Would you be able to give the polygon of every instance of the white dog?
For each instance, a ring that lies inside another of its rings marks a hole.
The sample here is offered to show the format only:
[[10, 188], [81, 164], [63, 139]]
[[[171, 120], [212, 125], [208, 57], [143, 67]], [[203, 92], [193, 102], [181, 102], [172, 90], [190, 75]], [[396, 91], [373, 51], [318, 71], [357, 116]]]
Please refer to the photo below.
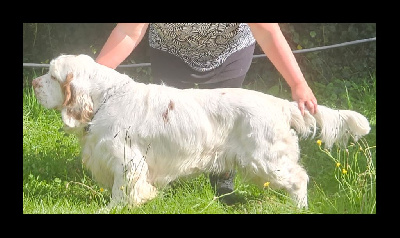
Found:
[[87, 55], [62, 55], [50, 62], [49, 72], [33, 81], [33, 86], [38, 100], [45, 108], [54, 108], [60, 110], [66, 131], [77, 135], [81, 142], [83, 162], [98, 182], [112, 189], [112, 204], [138, 205], [155, 197], [159, 188], [180, 177], [207, 172], [220, 173], [236, 169], [248, 180], [262, 187], [265, 182], [270, 182], [271, 188], [284, 188], [293, 198], [299, 207], [307, 207], [307, 190], [308, 176], [305, 170], [299, 163], [299, 147], [297, 133], [303, 137], [314, 135], [318, 127], [320, 131], [320, 139], [329, 147], [335, 144], [345, 145], [351, 136], [356, 140], [369, 132], [370, 127], [367, 119], [359, 113], [348, 110], [335, 110], [319, 105], [317, 114], [311, 115], [308, 111], [302, 116], [296, 103], [255, 91], [237, 88], [205, 89], [188, 89], [182, 90], [162, 85], [145, 84], [136, 82], [127, 76], [105, 66], [98, 64]]

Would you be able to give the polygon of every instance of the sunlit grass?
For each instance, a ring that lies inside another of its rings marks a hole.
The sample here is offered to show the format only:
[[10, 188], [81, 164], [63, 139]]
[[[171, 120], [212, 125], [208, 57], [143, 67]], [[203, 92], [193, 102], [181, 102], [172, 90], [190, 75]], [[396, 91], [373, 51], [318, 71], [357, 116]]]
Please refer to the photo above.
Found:
[[[133, 208], [123, 207], [107, 209], [107, 205], [110, 200], [111, 192], [92, 179], [90, 173], [82, 167], [78, 142], [73, 135], [68, 136], [61, 130], [62, 122], [59, 112], [45, 109], [37, 102], [31, 87], [24, 88], [23, 109], [23, 213], [93, 213], [180, 214], [184, 213], [193, 214], [199, 213], [216, 214], [244, 214], [263, 213], [267, 214], [286, 213], [376, 213], [376, 114], [375, 84], [371, 84], [369, 78], [365, 84], [355, 86], [349, 85], [343, 92], [345, 100], [339, 107], [346, 107], [350, 106], [366, 115], [372, 126], [372, 132], [357, 143], [350, 143], [346, 149], [339, 149], [335, 147], [329, 151], [323, 150], [323, 144], [316, 144], [317, 138], [300, 141], [302, 163], [310, 175], [309, 190], [309, 210], [298, 209], [285, 192], [280, 190], [272, 190], [266, 183], [263, 190], [249, 184], [243, 183], [239, 173], [235, 179], [235, 192], [240, 199], [239, 203], [233, 206], [227, 206], [219, 202], [215, 197], [206, 175], [202, 175], [190, 180], [182, 180], [175, 183], [173, 187], [168, 187], [162, 190], [156, 198], [141, 206]], [[277, 86], [274, 90], [284, 90], [283, 86]], [[362, 92], [364, 96], [353, 96]], [[288, 95], [287, 91], [282, 91], [281, 94]], [[247, 88], [256, 87], [248, 84]], [[334, 102], [326, 101], [329, 105]]]

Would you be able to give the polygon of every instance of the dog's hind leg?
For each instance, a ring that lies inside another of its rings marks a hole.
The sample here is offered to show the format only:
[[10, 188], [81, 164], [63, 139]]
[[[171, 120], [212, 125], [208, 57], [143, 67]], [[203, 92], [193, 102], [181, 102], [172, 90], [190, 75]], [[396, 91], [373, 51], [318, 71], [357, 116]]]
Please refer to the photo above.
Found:
[[[275, 181], [279, 186], [284, 188], [290, 195], [294, 200], [299, 208], [308, 208], [307, 199], [307, 192], [308, 176], [304, 168], [297, 164], [295, 164], [290, 168], [284, 168], [280, 170], [274, 172], [276, 180]], [[281, 158], [284, 159], [286, 158]]]
[[297, 204], [298, 207], [307, 208], [307, 192], [308, 176], [305, 170], [298, 162], [300, 154], [297, 136], [292, 133], [290, 133], [277, 138], [272, 145], [267, 148], [263, 145], [263, 151], [255, 154], [257, 158], [261, 158], [261, 160], [257, 159], [258, 163], [257, 170], [257, 177], [252, 180], [262, 187], [265, 182], [270, 182], [271, 188], [283, 189], [287, 191]]
[[[299, 208], [308, 208], [307, 199], [307, 192], [308, 176], [304, 168], [297, 164], [294, 164], [289, 167], [286, 167], [287, 165], [282, 166], [278, 164], [272, 165], [268, 165], [268, 174], [263, 172], [264, 175], [251, 178], [251, 180], [261, 187], [267, 182], [269, 182], [269, 186], [274, 189], [283, 189], [287, 191], [292, 199], [294, 200]], [[282, 157], [281, 160], [287, 160], [287, 157]]]
[[[307, 199], [307, 192], [308, 176], [304, 168], [296, 163], [291, 164], [285, 163], [282, 164], [278, 162], [279, 163], [269, 163], [268, 168], [268, 172], [265, 176], [261, 176], [253, 179], [259, 186], [264, 186], [265, 182], [269, 182], [269, 186], [274, 189], [283, 189], [287, 191], [291, 197], [296, 203], [299, 208], [308, 208]], [[289, 160], [289, 158], [284, 156], [278, 160]]]

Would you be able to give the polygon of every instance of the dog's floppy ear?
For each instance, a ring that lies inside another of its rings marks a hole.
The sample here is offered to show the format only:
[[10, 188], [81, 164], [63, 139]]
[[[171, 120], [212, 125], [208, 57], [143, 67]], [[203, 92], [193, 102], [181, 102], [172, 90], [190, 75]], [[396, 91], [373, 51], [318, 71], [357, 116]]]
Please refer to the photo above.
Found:
[[71, 103], [71, 82], [73, 78], [73, 74], [71, 72], [67, 74], [65, 82], [62, 85], [62, 90], [64, 94], [64, 99], [63, 106], [66, 106]]
[[73, 80], [75, 76], [70, 72], [66, 77], [65, 81], [62, 85], [62, 90], [64, 94], [64, 100], [63, 107], [61, 111], [62, 119], [65, 125], [71, 128], [86, 126], [88, 122], [92, 119], [93, 115], [93, 102], [90, 96], [82, 90], [79, 89], [79, 84], [74, 84]]

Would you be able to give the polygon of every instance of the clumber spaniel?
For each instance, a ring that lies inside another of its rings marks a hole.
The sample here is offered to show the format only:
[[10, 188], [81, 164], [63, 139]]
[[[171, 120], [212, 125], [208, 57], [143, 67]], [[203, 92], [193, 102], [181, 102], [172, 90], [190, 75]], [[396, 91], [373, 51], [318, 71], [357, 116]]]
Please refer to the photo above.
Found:
[[158, 189], [180, 177], [207, 172], [219, 173], [236, 169], [248, 180], [262, 187], [265, 182], [270, 182], [271, 188], [284, 188], [293, 198], [299, 207], [307, 207], [307, 190], [308, 176], [304, 168], [298, 163], [299, 155], [298, 135], [305, 137], [314, 135], [318, 127], [320, 131], [320, 138], [328, 148], [335, 144], [345, 145], [351, 136], [356, 140], [370, 131], [368, 120], [362, 114], [349, 110], [335, 110], [319, 105], [317, 114], [311, 115], [307, 110], [303, 117], [296, 103], [255, 91], [237, 88], [205, 89], [189, 89], [181, 90], [163, 85], [145, 84], [136, 82], [128, 76], [95, 62], [91, 57], [84, 55], [61, 55], [51, 61], [48, 73], [33, 80], [33, 85], [37, 99], [46, 108], [54, 108], [60, 110], [66, 131], [77, 135], [81, 142], [83, 162], [98, 182], [112, 189], [112, 201], [110, 205], [122, 204], [137, 205], [155, 197]]

